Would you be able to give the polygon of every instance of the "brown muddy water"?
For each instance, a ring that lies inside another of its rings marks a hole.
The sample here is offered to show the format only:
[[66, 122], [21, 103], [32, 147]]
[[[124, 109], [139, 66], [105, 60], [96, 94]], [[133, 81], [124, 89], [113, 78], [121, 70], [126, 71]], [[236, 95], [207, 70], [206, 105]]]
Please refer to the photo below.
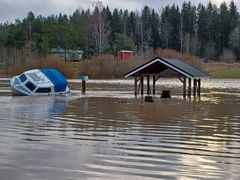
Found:
[[145, 103], [141, 97], [135, 98], [132, 91], [133, 82], [128, 80], [102, 81], [87, 81], [87, 92], [85, 96], [80, 93], [80, 81], [71, 79], [70, 84], [73, 93], [69, 96], [43, 97], [11, 97], [8, 79], [0, 79], [0, 165], [0, 180], [54, 180], [97, 179], [134, 180], [145, 179], [149, 180], [158, 179], [240, 179], [240, 80], [203, 80], [203, 92], [201, 100], [188, 99], [184, 100], [181, 96], [181, 83], [174, 80], [164, 80], [158, 84], [158, 89], [170, 89], [173, 95], [173, 99], [160, 99], [158, 93], [154, 103]]

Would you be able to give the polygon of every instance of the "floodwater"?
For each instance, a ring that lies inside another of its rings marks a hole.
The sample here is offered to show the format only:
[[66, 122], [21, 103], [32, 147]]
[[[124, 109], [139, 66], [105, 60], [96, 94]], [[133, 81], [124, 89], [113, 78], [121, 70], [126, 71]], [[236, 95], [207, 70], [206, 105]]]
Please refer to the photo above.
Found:
[[158, 92], [153, 103], [145, 103], [141, 97], [136, 98], [133, 94], [133, 82], [128, 80], [99, 80], [87, 82], [87, 93], [82, 95], [80, 89], [80, 81], [71, 79], [70, 84], [73, 93], [69, 96], [43, 97], [11, 97], [8, 79], [0, 79], [0, 166], [0, 179], [5, 180], [73, 180], [80, 179], [104, 180], [109, 179], [122, 180], [129, 179], [133, 180], [174, 179], [180, 180], [197, 179], [240, 179], [240, 80], [215, 80], [207, 79], [202, 81], [203, 91], [201, 99], [188, 99], [184, 100], [181, 96], [181, 81], [165, 79], [159, 82], [158, 89], [170, 89], [173, 96], [173, 99], [161, 99]]

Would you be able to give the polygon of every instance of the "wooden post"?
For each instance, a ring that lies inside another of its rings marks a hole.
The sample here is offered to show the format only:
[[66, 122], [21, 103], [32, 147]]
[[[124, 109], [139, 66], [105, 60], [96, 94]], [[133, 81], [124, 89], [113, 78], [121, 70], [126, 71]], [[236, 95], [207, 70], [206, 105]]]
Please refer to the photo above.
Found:
[[194, 78], [193, 85], [193, 93], [194, 99], [196, 96], [197, 84], [197, 80], [195, 79]]
[[189, 82], [188, 91], [188, 97], [191, 97], [191, 78], [189, 78]]
[[156, 83], [155, 79], [155, 75], [153, 75], [153, 95], [155, 95], [155, 81]]
[[137, 76], [135, 76], [134, 79], [134, 93], [136, 97], [137, 95]]
[[82, 80], [82, 94], [85, 94], [86, 90], [86, 81], [84, 80]]
[[148, 74], [147, 79], [147, 95], [150, 95], [150, 76]]
[[183, 82], [183, 97], [186, 98], [186, 77], [184, 75]]
[[84, 73], [81, 75], [82, 85], [82, 94], [85, 94], [86, 90], [86, 81], [88, 80], [88, 76]]
[[198, 92], [197, 93], [199, 98], [200, 98], [201, 92], [201, 79], [198, 79], [197, 83], [198, 81]]
[[143, 97], [144, 91], [144, 77], [145, 76], [141, 77], [141, 82], [140, 80], [141, 86], [141, 94]]

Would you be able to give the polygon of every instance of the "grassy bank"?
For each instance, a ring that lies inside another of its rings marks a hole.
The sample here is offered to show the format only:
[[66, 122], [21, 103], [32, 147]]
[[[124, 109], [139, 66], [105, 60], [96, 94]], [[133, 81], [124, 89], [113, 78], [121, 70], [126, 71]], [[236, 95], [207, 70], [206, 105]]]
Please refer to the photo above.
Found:
[[203, 66], [203, 70], [207, 72], [211, 78], [240, 78], [240, 63], [235, 63], [231, 64], [218, 62], [216, 63], [205, 63]]
[[240, 78], [240, 68], [229, 68], [231, 69], [227, 69], [218, 71], [209, 72], [210, 77], [213, 78], [228, 78], [233, 79]]
[[189, 64], [190, 64], [201, 69], [209, 74], [211, 78], [240, 78], [240, 63], [231, 64], [215, 62], [211, 63], [205, 63], [197, 57], [186, 53], [181, 53], [171, 50], [159, 50], [154, 53], [150, 51], [150, 53], [144, 56], [134, 56], [131, 61], [119, 61], [116, 56], [111, 55], [95, 56], [89, 59], [82, 60], [79, 62], [65, 62], [64, 59], [49, 56], [48, 58], [42, 59], [33, 60], [26, 62], [16, 63], [12, 65], [5, 69], [1, 67], [0, 77], [10, 77], [14, 75], [19, 74], [27, 70], [37, 68], [56, 68], [61, 72], [68, 78], [75, 78], [79, 79], [82, 73], [88, 74], [90, 79], [114, 79], [123, 78], [123, 75], [132, 69], [148, 61], [154, 57], [158, 56], [163, 57], [174, 58], [182, 60]]

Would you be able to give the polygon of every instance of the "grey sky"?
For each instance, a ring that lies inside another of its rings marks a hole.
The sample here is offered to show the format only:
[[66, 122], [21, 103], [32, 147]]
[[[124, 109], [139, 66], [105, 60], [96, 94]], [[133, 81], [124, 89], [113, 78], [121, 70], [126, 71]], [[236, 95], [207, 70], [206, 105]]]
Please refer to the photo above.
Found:
[[[40, 15], [47, 16], [53, 14], [59, 14], [60, 12], [67, 15], [71, 14], [78, 8], [82, 8], [84, 9], [93, 7], [92, 3], [95, 0], [0, 0], [0, 24], [7, 21], [12, 22], [17, 18], [21, 19], [27, 16], [27, 12], [32, 11], [36, 15]], [[117, 8], [133, 10], [141, 10], [144, 5], [147, 5], [158, 10], [165, 6], [169, 4], [171, 5], [174, 3], [180, 5], [186, 0], [175, 0], [177, 1], [171, 0], [102, 0], [104, 6], [108, 5], [112, 9]], [[210, 0], [192, 0], [191, 2], [196, 5], [200, 2], [204, 4], [208, 3]], [[212, 0], [210, 1], [218, 5], [224, 0]], [[234, 2], [240, 7], [240, 0], [235, 0]], [[231, 0], [225, 0], [228, 4]]]

